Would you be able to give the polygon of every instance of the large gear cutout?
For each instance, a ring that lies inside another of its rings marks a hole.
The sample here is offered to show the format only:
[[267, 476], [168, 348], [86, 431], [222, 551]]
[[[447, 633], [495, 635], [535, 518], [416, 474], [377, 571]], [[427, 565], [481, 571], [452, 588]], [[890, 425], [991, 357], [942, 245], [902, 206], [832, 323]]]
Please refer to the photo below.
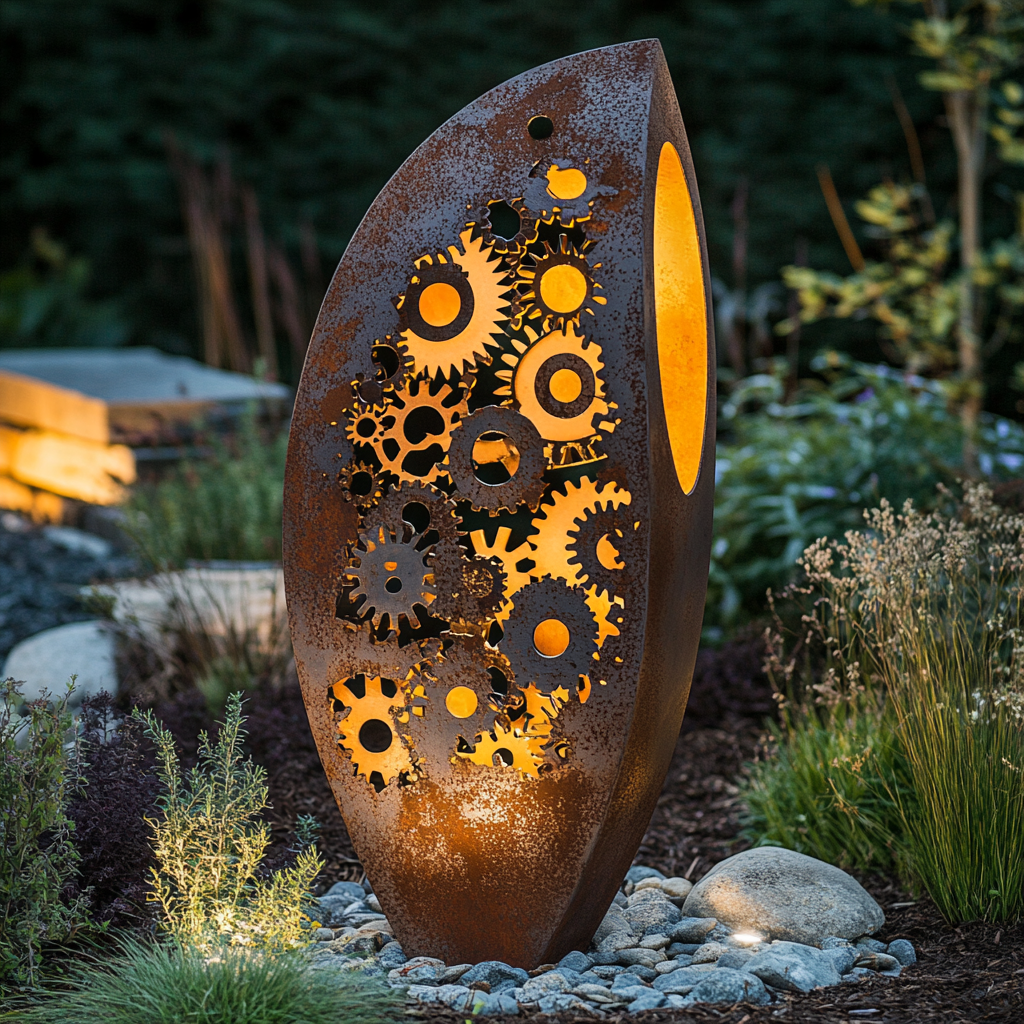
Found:
[[[510, 408], [498, 406], [486, 406], [464, 417], [452, 433], [448, 455], [448, 471], [461, 497], [468, 499], [475, 510], [485, 509], [494, 514], [502, 510], [515, 511], [522, 503], [536, 511], [545, 488], [543, 476], [546, 466], [541, 439], [535, 427], [525, 416]], [[483, 464], [502, 468], [500, 472], [506, 479], [489, 483], [481, 478]]]
[[606, 433], [615, 428], [607, 419], [610, 411], [606, 398], [600, 347], [594, 341], [588, 342], [571, 323], [564, 331], [559, 330], [539, 338], [527, 327], [527, 334], [535, 339], [530, 345], [512, 338], [515, 353], [506, 353], [501, 358], [510, 369], [499, 370], [496, 375], [505, 382], [495, 394], [512, 397], [515, 405], [533, 424], [542, 438], [554, 442], [569, 442], [593, 437], [598, 422]]
[[509, 305], [505, 298], [510, 289], [509, 274], [503, 262], [480, 236], [474, 238], [472, 227], [459, 234], [461, 246], [448, 246], [449, 257], [439, 253], [422, 257], [406, 291], [397, 303], [401, 318], [401, 340], [417, 371], [431, 378], [439, 372], [446, 376], [460, 373], [479, 362], [490, 363], [487, 347], [496, 344], [490, 335], [500, 332], [508, 317], [502, 310]]
[[561, 688], [572, 695], [580, 690], [580, 678], [593, 671], [597, 647], [597, 626], [582, 589], [568, 587], [561, 581], [548, 578], [529, 584], [516, 595], [513, 608], [504, 627], [504, 635], [499, 645], [511, 664], [517, 687], [522, 690], [533, 682], [542, 693], [550, 694]]
[[621, 548], [626, 537], [638, 528], [638, 524], [624, 508], [613, 508], [603, 511], [588, 511], [583, 521], [576, 520], [569, 528], [571, 543], [571, 552], [568, 562], [570, 568], [579, 568], [582, 582], [588, 587], [595, 587], [603, 593], [615, 594], [621, 578], [621, 571], [626, 567], [621, 554]]
[[403, 393], [386, 406], [358, 406], [353, 413], [348, 429], [348, 436], [353, 442], [370, 445], [384, 470], [395, 475], [400, 483], [433, 482], [445, 474], [439, 464], [447, 453], [453, 432], [468, 410], [465, 393], [461, 386], [457, 392], [447, 382], [435, 387], [422, 379], [413, 379]]
[[357, 612], [363, 618], [370, 616], [374, 629], [379, 628], [384, 615], [388, 616], [391, 629], [398, 628], [400, 618], [405, 617], [413, 629], [419, 628], [420, 624], [414, 605], [429, 608], [435, 597], [435, 587], [426, 580], [430, 572], [425, 563], [425, 556], [411, 544], [395, 538], [385, 527], [379, 527], [372, 535], [362, 534], [353, 555], [354, 564], [346, 570], [346, 575], [356, 581], [356, 586], [349, 595], [352, 602], [365, 597]]
[[560, 234], [557, 251], [544, 239], [542, 254], [532, 256], [529, 266], [525, 261], [519, 267], [517, 282], [516, 314], [512, 324], [517, 328], [525, 324], [531, 326], [539, 333], [562, 330], [572, 324], [579, 326], [582, 314], [595, 315], [594, 306], [606, 305], [607, 299], [600, 293], [601, 285], [594, 280], [593, 269], [601, 269], [601, 263], [590, 265], [585, 256], [588, 244], [578, 251], [566, 234]]
[[395, 713], [405, 713], [407, 697], [402, 687], [393, 680], [368, 675], [363, 677], [362, 695], [358, 695], [359, 681], [353, 677], [336, 683], [332, 689], [335, 700], [343, 704], [348, 712], [338, 721], [339, 744], [350, 753], [354, 772], [372, 782], [373, 773], [379, 773], [383, 786], [387, 785], [401, 773], [412, 771], [413, 766], [409, 751], [396, 728]]
[[413, 483], [402, 483], [391, 490], [378, 501], [375, 508], [367, 514], [366, 521], [367, 532], [371, 534], [383, 526], [399, 539], [409, 542], [414, 534], [419, 538], [431, 531], [436, 532], [439, 540], [457, 542], [458, 530], [461, 520], [456, 511], [455, 504], [442, 492], [427, 484]]

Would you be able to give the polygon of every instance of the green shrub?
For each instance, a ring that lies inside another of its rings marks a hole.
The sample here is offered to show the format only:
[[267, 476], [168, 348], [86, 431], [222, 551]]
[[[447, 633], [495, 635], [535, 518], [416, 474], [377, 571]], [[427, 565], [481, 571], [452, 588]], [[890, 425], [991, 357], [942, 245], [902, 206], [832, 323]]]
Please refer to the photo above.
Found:
[[264, 879], [257, 876], [270, 839], [270, 827], [256, 818], [267, 806], [266, 770], [240, 755], [244, 735], [241, 695], [234, 693], [227, 698], [225, 720], [214, 745], [205, 732], [201, 735], [196, 768], [182, 774], [172, 736], [149, 711], [145, 719], [148, 734], [157, 746], [157, 771], [166, 791], [158, 802], [163, 816], [151, 822], [157, 866], [153, 869], [154, 898], [163, 912], [164, 928], [181, 944], [213, 948], [224, 942], [275, 949], [298, 947], [308, 936], [309, 888], [323, 865], [314, 846], [316, 826], [312, 818], [302, 817], [298, 823], [299, 847], [294, 865]]
[[[851, 363], [834, 352], [816, 359], [813, 367], [825, 376], [824, 382], [807, 381], [785, 402], [785, 367], [778, 363], [771, 372], [739, 381], [720, 411], [714, 538], [705, 621], [709, 640], [762, 610], [766, 588], [782, 589], [791, 578], [801, 552], [818, 537], [838, 538], [861, 522], [861, 509], [884, 498], [898, 507], [910, 497], [919, 508], [932, 505], [938, 483], [952, 484], [962, 472], [963, 430], [938, 383], [904, 375], [887, 367]], [[1024, 429], [1010, 421], [983, 415], [979, 439], [979, 464], [987, 478], [1013, 477], [1024, 465]]]
[[17, 682], [9, 678], [0, 684], [0, 982], [35, 982], [42, 942], [63, 940], [84, 921], [84, 900], [65, 902], [61, 894], [74, 875], [78, 857], [70, 838], [74, 826], [67, 813], [69, 800], [82, 783], [65, 743], [74, 721], [67, 705], [74, 684], [52, 705], [45, 699], [25, 703]]
[[876, 709], [854, 708], [839, 714], [808, 713], [793, 715], [783, 711], [783, 724], [769, 723], [769, 746], [765, 756], [752, 765], [744, 788], [746, 835], [760, 845], [780, 845], [819, 858], [849, 870], [874, 870], [891, 868], [897, 859], [896, 838], [901, 832], [900, 809], [890, 794], [896, 789], [900, 766], [890, 726]]
[[16, 1018], [31, 1024], [179, 1024], [186, 1021], [207, 1024], [377, 1024], [399, 1018], [399, 997], [381, 981], [355, 972], [338, 973], [329, 969], [314, 970], [297, 954], [270, 956], [251, 950], [228, 948], [209, 956], [197, 950], [124, 941], [114, 958], [75, 967], [62, 991], [54, 991]]
[[[789, 595], [804, 599], [798, 647], [787, 659], [780, 655], [780, 633], [773, 636], [769, 662], [778, 686], [795, 696], [785, 709], [786, 729], [777, 732], [778, 752], [770, 766], [755, 766], [745, 792], [752, 832], [763, 842], [778, 842], [829, 859], [845, 854], [858, 867], [884, 867], [894, 856], [908, 878], [924, 886], [947, 920], [1016, 920], [1024, 916], [1024, 678], [1024, 518], [996, 507], [985, 485], [971, 485], [961, 505], [923, 514], [908, 502], [899, 516], [885, 503], [867, 515], [868, 529], [848, 532], [844, 543], [817, 541], [800, 558], [807, 586], [790, 588]], [[806, 812], [811, 807], [810, 827], [803, 832], [786, 823], [787, 815]], [[853, 771], [843, 757], [855, 757], [859, 746], [870, 752]], [[835, 799], [816, 800], [832, 785]]]
[[240, 429], [230, 448], [217, 438], [212, 439], [213, 455], [207, 460], [186, 463], [158, 484], [137, 486], [126, 506], [127, 529], [145, 557], [160, 569], [181, 568], [190, 560], [280, 561], [281, 553], [283, 484], [287, 433], [282, 431], [268, 441], [260, 428], [253, 408], [241, 420]]

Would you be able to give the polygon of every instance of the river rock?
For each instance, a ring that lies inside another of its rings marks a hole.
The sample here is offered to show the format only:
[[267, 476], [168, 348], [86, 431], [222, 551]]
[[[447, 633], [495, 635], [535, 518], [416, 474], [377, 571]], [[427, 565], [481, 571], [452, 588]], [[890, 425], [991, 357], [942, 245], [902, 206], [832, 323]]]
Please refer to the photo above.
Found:
[[759, 978], [748, 973], [722, 967], [707, 975], [692, 989], [686, 1000], [687, 1004], [698, 1003], [725, 1003], [748, 1002], [757, 1005], [767, 1004], [771, 999], [763, 983]]
[[864, 935], [878, 930], [885, 922], [883, 910], [855, 879], [836, 867], [794, 851], [772, 847], [762, 847], [742, 852], [721, 862], [699, 881], [684, 902], [683, 911], [685, 916], [712, 917], [734, 929], [753, 930], [771, 938], [815, 945], [829, 936], [850, 937]]
[[840, 984], [840, 975], [828, 953], [807, 945], [777, 940], [767, 949], [755, 955], [745, 966], [745, 971], [756, 976], [772, 987], [791, 991], [806, 992], [818, 987]]
[[905, 939], [897, 939], [887, 945], [887, 953], [898, 961], [901, 965], [906, 966], [916, 963], [917, 959], [915, 950], [911, 942]]

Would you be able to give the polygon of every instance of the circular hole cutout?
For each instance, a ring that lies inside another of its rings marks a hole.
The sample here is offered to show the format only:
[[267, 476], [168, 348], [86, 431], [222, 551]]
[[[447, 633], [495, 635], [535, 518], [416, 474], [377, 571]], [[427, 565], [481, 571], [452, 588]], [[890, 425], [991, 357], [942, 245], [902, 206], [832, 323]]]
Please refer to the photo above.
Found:
[[391, 746], [393, 739], [393, 732], [388, 723], [378, 719], [369, 719], [361, 727], [359, 733], [359, 742], [366, 750], [372, 753], [381, 753], [385, 751]]
[[534, 647], [541, 656], [548, 658], [556, 658], [563, 654], [569, 645], [570, 639], [569, 631], [563, 622], [554, 618], [550, 618], [543, 621], [536, 626], [533, 636]]
[[497, 756], [501, 761], [504, 766], [512, 766], [514, 759], [512, 752], [506, 748], [500, 748], [495, 751], [493, 756]]
[[587, 187], [587, 179], [584, 173], [576, 168], [561, 169], [553, 165], [547, 172], [548, 192], [555, 198], [563, 200], [571, 200], [576, 199], [583, 195]]
[[371, 418], [367, 417], [360, 420], [357, 424], [356, 431], [359, 436], [365, 438], [371, 437], [375, 432], [377, 428], [376, 422]]
[[520, 452], [510, 437], [502, 432], [488, 431], [480, 435], [474, 443], [472, 455], [474, 474], [480, 482], [493, 486], [497, 486], [508, 482], [517, 472], [521, 459]]
[[554, 128], [553, 121], [548, 117], [544, 115], [539, 115], [532, 118], [528, 124], [528, 130], [531, 137], [536, 140], [542, 140], [548, 138], [553, 134]]
[[587, 279], [577, 267], [565, 263], [552, 266], [542, 274], [539, 285], [540, 297], [546, 306], [555, 313], [575, 313], [587, 299]]
[[455, 287], [445, 282], [435, 282], [424, 288], [419, 297], [419, 314], [426, 323], [433, 327], [446, 327], [458, 317], [462, 305], [461, 296]]
[[466, 686], [457, 686], [449, 690], [445, 698], [446, 708], [453, 717], [461, 719], [469, 718], [476, 712], [478, 705], [478, 697], [474, 690]]
[[391, 576], [385, 582], [385, 590], [391, 594], [396, 594], [400, 592], [403, 586], [402, 581], [398, 576]]
[[521, 229], [521, 217], [517, 210], [504, 201], [495, 201], [488, 204], [488, 217], [493, 235], [506, 240], [514, 238]]
[[553, 398], [558, 402], [567, 403], [573, 402], [581, 395], [583, 388], [583, 382], [578, 373], [571, 369], [564, 367], [555, 371], [549, 382], [549, 390]]

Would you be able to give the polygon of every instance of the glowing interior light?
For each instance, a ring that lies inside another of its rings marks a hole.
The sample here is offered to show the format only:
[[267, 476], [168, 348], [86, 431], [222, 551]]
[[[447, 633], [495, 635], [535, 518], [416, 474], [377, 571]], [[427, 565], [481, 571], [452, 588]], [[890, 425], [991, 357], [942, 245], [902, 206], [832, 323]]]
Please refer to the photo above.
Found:
[[734, 933], [731, 937], [734, 942], [743, 945], [755, 945], [763, 941], [763, 936], [753, 932], [741, 932]]
[[679, 156], [672, 144], [665, 141], [660, 154], [655, 195], [654, 228], [654, 283], [658, 362], [665, 415], [677, 478], [684, 493], [690, 494], [696, 485], [703, 450], [707, 399], [708, 354], [707, 315], [700, 245], [691, 198]]

